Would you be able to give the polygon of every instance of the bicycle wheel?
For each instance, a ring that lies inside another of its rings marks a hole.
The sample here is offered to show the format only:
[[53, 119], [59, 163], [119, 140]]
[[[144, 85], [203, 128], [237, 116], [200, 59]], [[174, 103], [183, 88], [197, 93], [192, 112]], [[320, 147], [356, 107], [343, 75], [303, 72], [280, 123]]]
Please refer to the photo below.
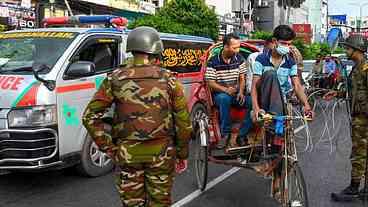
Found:
[[208, 128], [204, 129], [204, 133], [202, 133], [202, 136], [206, 136], [205, 137], [201, 137], [201, 129], [199, 127], [196, 131], [196, 135], [195, 139], [196, 143], [195, 150], [195, 168], [197, 183], [198, 188], [202, 191], [204, 191], [206, 187], [207, 183], [208, 171], [208, 147], [206, 146], [202, 146], [201, 141], [201, 139], [206, 139], [208, 144], [209, 137], [209, 133]]
[[308, 207], [308, 196], [305, 182], [304, 177], [297, 162], [295, 162], [288, 167], [288, 172], [286, 173], [283, 167], [283, 170], [281, 179], [281, 185], [282, 199], [281, 197], [283, 207]]

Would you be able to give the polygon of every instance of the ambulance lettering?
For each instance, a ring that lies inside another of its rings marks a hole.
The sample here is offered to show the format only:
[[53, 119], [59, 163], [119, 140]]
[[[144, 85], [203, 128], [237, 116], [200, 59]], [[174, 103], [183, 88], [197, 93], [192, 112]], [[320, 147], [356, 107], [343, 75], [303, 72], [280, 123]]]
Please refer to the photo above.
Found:
[[21, 81], [25, 79], [21, 77], [11, 76], [0, 76], [0, 90], [18, 90], [18, 86], [23, 82]]

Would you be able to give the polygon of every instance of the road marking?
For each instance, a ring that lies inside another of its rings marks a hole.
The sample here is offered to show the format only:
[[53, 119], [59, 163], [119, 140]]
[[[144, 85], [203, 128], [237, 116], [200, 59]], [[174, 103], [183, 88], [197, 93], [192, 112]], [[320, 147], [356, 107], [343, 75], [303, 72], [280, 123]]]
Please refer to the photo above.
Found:
[[294, 132], [295, 134], [299, 132], [305, 128], [306, 128], [306, 125], [301, 125], [301, 126], [295, 129]]
[[202, 192], [199, 190], [197, 190], [188, 195], [182, 199], [173, 204], [171, 207], [180, 207], [190, 202], [201, 195], [203, 193], [207, 191], [219, 183], [223, 181], [232, 175], [240, 170], [242, 168], [234, 167], [224, 173], [220, 176], [208, 183], [206, 189]]

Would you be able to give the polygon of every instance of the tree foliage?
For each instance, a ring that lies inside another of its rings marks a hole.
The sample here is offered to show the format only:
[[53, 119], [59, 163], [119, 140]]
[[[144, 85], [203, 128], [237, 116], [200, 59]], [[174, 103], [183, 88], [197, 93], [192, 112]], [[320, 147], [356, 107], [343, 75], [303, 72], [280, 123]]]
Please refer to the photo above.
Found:
[[272, 37], [273, 34], [270, 32], [263, 31], [259, 30], [256, 31], [251, 34], [251, 39], [259, 39], [266, 40]]
[[217, 39], [219, 31], [219, 21], [215, 12], [211, 9], [205, 4], [204, 0], [172, 0], [159, 10], [155, 15], [151, 16], [146, 16], [138, 19], [130, 24], [129, 23], [129, 28], [134, 28], [138, 26], [150, 26], [156, 28], [158, 31], [163, 32], [192, 35], [208, 37], [213, 39]]
[[332, 54], [333, 53], [339, 54], [344, 53], [344, 50], [343, 49], [338, 47], [338, 48], [333, 51], [329, 46], [327, 43], [313, 43], [309, 45], [305, 44], [303, 40], [299, 39], [293, 41], [293, 43], [299, 50], [303, 56], [303, 57], [305, 60], [316, 59], [318, 55], [327, 56]]

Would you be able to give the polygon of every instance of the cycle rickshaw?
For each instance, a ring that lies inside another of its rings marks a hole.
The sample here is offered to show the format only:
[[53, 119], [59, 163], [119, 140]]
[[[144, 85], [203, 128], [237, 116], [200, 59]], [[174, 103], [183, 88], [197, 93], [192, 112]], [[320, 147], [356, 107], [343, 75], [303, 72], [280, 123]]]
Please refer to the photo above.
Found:
[[[201, 99], [204, 107], [194, 114], [193, 126], [195, 131], [195, 149], [194, 155], [196, 179], [198, 188], [203, 192], [206, 188], [207, 183], [208, 165], [209, 162], [245, 168], [254, 170], [263, 163], [271, 161], [266, 149], [271, 146], [267, 142], [264, 128], [259, 125], [254, 128], [248, 138], [250, 145], [239, 147], [231, 148], [226, 152], [217, 150], [216, 146], [221, 138], [219, 123], [219, 113], [212, 98], [210, 90], [205, 81], [201, 84], [206, 94], [206, 99]], [[308, 202], [306, 186], [302, 173], [298, 165], [298, 159], [293, 132], [293, 120], [298, 119], [306, 120], [302, 117], [292, 116], [292, 104], [287, 104], [288, 112], [286, 116], [283, 116], [285, 129], [284, 131], [283, 148], [277, 157], [273, 157], [270, 167], [266, 170], [273, 175], [273, 181], [271, 185], [271, 193], [280, 203], [284, 207], [308, 207]], [[232, 126], [232, 138], [237, 135], [240, 123], [246, 114], [244, 109], [231, 108]], [[206, 69], [206, 63], [212, 55], [218, 55], [222, 48], [222, 44], [215, 44], [207, 50], [202, 60], [203, 61], [202, 74], [204, 76]], [[257, 47], [242, 41], [240, 53], [246, 58], [252, 53], [258, 51]], [[278, 192], [275, 192], [275, 185], [276, 177], [274, 172], [276, 168], [280, 169]], [[269, 115], [261, 116], [261, 121], [269, 120], [276, 120], [280, 118]], [[262, 155], [254, 161], [253, 158], [257, 152]]]

